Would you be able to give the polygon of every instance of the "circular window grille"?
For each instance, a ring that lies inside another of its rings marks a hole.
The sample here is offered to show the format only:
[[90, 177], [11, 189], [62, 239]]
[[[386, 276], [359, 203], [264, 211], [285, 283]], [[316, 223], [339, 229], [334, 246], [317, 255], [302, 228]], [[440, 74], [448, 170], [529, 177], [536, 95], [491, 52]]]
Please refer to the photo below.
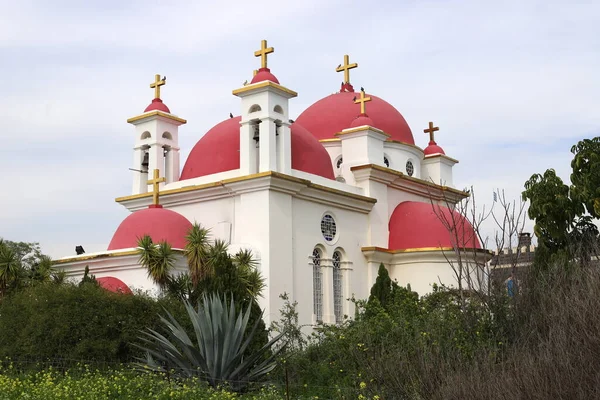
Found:
[[414, 172], [414, 166], [412, 162], [411, 161], [407, 161], [406, 166], [406, 171], [409, 176], [413, 176]]
[[336, 167], [339, 169], [343, 162], [343, 158], [341, 157], [337, 160]]
[[336, 224], [334, 219], [330, 214], [325, 214], [321, 221], [321, 231], [326, 241], [330, 242], [334, 239], [337, 231]]
[[390, 163], [387, 157], [384, 156], [384, 160], [383, 161], [385, 165], [385, 166], [389, 168], [390, 167]]

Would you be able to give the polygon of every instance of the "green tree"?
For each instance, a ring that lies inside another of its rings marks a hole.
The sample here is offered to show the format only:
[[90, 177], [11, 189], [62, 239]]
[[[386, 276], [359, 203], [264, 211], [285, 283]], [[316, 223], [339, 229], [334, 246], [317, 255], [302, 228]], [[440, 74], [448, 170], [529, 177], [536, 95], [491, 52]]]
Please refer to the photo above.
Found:
[[588, 263], [597, 250], [598, 230], [595, 221], [600, 215], [600, 137], [592, 139], [584, 139], [570, 149], [574, 156], [572, 163], [571, 186], [566, 185], [553, 169], [549, 169], [542, 174], [534, 174], [525, 184], [525, 189], [522, 193], [523, 200], [529, 200], [528, 216], [535, 221], [534, 232], [538, 239], [539, 248], [536, 252], [536, 264], [540, 266], [554, 264], [560, 260], [571, 260], [576, 259], [583, 264]]
[[53, 271], [51, 258], [42, 254], [39, 243], [14, 242], [6, 240], [0, 239], [0, 298], [12, 290], [45, 282], [54, 282], [61, 283], [64, 279], [64, 274], [59, 271]]
[[391, 301], [395, 287], [397, 287], [396, 283], [392, 281], [387, 270], [383, 264], [381, 263], [378, 271], [378, 275], [374, 284], [371, 289], [369, 298], [369, 302], [372, 302], [376, 299], [383, 308], [386, 308], [389, 302]]
[[265, 286], [264, 280], [257, 268], [255, 260], [250, 250], [241, 250], [232, 256], [228, 253], [228, 245], [221, 240], [209, 241], [208, 230], [195, 223], [189, 233], [184, 251], [188, 262], [188, 269], [187, 273], [173, 274], [175, 254], [168, 244], [164, 243], [155, 244], [149, 236], [142, 237], [138, 243], [141, 264], [147, 269], [149, 277], [160, 287], [165, 295], [180, 299], [194, 304], [200, 300], [203, 295], [224, 295], [232, 297], [239, 311], [249, 306], [251, 310], [250, 319], [251, 324], [258, 323], [259, 328], [249, 349], [249, 353], [263, 346], [268, 340], [268, 332], [262, 317], [262, 311], [259, 306], [257, 300]]

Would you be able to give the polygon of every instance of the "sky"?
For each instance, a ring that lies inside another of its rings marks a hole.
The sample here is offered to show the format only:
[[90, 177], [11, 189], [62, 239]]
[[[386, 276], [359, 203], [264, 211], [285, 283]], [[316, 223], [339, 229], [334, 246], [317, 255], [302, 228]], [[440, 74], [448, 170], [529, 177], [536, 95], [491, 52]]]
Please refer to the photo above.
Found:
[[422, 133], [430, 120], [440, 127], [436, 139], [448, 155], [461, 161], [453, 170], [456, 188], [473, 187], [478, 204], [491, 204], [494, 188], [504, 189], [508, 199], [518, 199], [525, 181], [533, 174], [553, 167], [564, 180], [569, 180], [570, 147], [579, 140], [600, 135], [600, 1], [387, 0], [383, 1], [320, 0], [186, 1], [15, 1], [0, 0], [0, 93], [1, 143], [0, 237], [15, 241], [40, 242], [44, 252], [56, 258], [73, 254], [75, 245], [82, 244], [87, 252], [104, 250], [118, 225], [129, 213], [113, 199], [131, 193], [134, 129], [125, 119], [140, 114], [154, 96], [148, 85], [157, 73], [169, 76], [161, 96], [173, 113], [189, 121], [180, 129], [181, 165], [194, 144], [215, 124], [239, 112], [240, 102], [230, 92], [249, 78], [260, 63], [253, 55], [263, 38], [276, 50], [269, 58], [269, 66], [283, 85], [300, 93], [290, 104], [293, 119], [312, 103], [338, 90], [342, 76], [334, 71], [346, 53], [360, 66], [351, 72], [351, 82], [388, 101], [402, 113], [412, 130], [417, 146], [426, 147], [429, 135]]

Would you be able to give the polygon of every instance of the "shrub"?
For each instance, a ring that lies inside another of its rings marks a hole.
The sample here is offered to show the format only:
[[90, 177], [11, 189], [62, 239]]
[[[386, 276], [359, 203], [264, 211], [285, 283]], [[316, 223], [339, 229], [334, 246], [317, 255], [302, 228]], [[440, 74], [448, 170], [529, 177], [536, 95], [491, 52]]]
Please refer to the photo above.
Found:
[[84, 284], [79, 287], [71, 284], [57, 285], [46, 284], [36, 286], [13, 293], [0, 302], [0, 357], [10, 357], [14, 359], [35, 359], [100, 360], [108, 362], [126, 362], [142, 354], [139, 350], [130, 344], [138, 338], [142, 329], [159, 326], [159, 313], [163, 313], [163, 306], [176, 316], [185, 315], [185, 310], [182, 304], [176, 301], [167, 299], [154, 299], [145, 295], [124, 295], [112, 293], [92, 284]]

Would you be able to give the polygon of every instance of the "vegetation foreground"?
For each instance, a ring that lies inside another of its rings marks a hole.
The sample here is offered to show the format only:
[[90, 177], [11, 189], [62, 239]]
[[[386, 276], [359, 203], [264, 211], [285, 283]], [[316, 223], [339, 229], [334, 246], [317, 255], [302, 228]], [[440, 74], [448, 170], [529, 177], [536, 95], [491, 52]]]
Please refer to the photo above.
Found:
[[263, 388], [248, 395], [240, 395], [224, 390], [216, 390], [197, 379], [179, 380], [169, 380], [164, 376], [147, 373], [140, 373], [126, 369], [98, 371], [84, 366], [72, 368], [63, 372], [54, 369], [50, 367], [41, 371], [17, 374], [10, 365], [0, 372], [0, 399], [29, 399], [33, 400], [64, 399], [95, 399], [187, 399], [252, 399], [260, 400], [281, 399], [280, 395], [275, 391], [267, 388]]

